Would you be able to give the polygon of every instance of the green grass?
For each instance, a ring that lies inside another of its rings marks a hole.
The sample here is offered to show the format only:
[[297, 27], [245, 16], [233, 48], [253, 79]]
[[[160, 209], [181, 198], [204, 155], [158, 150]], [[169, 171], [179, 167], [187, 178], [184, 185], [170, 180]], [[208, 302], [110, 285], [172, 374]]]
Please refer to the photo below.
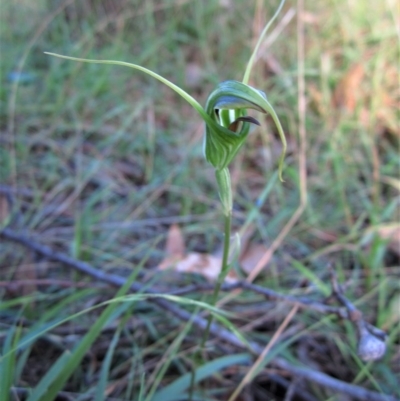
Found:
[[[194, 110], [168, 88], [133, 70], [110, 66], [73, 63], [43, 55], [44, 50], [84, 58], [121, 60], [136, 63], [156, 71], [192, 94], [203, 105], [218, 82], [230, 79], [241, 80], [256, 37], [276, 8], [279, 2], [254, 2], [254, 6], [241, 1], [112, 1], [74, 2], [62, 9], [63, 2], [24, 1], [4, 3], [0, 17], [1, 60], [0, 113], [0, 184], [19, 188], [13, 196], [12, 229], [28, 230], [38, 241], [109, 272], [129, 277], [134, 272], [144, 281], [164, 290], [203, 280], [193, 276], [170, 276], [154, 269], [164, 256], [163, 245], [170, 225], [179, 219], [189, 251], [215, 253], [222, 242], [221, 212], [213, 168], [205, 162], [202, 152], [202, 122]], [[348, 321], [300, 310], [288, 328], [288, 338], [278, 346], [280, 354], [294, 363], [310, 360], [328, 374], [378, 392], [397, 394], [399, 331], [399, 258], [388, 239], [370, 233], [371, 229], [399, 222], [399, 177], [398, 78], [399, 36], [395, 26], [396, 10], [392, 2], [339, 1], [306, 2], [305, 60], [308, 199], [306, 210], [278, 249], [265, 274], [259, 276], [256, 283], [285, 293], [323, 300], [329, 288], [327, 264], [332, 262], [350, 300], [364, 313], [367, 321], [389, 332], [387, 353], [381, 361], [363, 364], [356, 355], [357, 341], [355, 329]], [[52, 395], [61, 390], [82, 398], [104, 400], [104, 388], [109, 398], [152, 401], [176, 391], [186, 391], [192, 366], [199, 366], [199, 382], [194, 395], [203, 400], [220, 400], [232, 393], [249, 368], [248, 355], [229, 347], [229, 356], [213, 341], [200, 360], [193, 360], [194, 349], [201, 342], [201, 333], [141, 299], [132, 306], [116, 303], [90, 309], [116, 297], [116, 291], [2, 239], [0, 246], [0, 398], [7, 400], [10, 384], [16, 389], [36, 389], [24, 399], [41, 399], [45, 379], [53, 382]], [[270, 57], [257, 62], [249, 83], [265, 91], [284, 127], [289, 146], [283, 184], [275, 176], [281, 147], [272, 119], [261, 116], [261, 127], [252, 133], [231, 168], [235, 188], [233, 228], [238, 232], [254, 212], [254, 205], [271, 180], [275, 180], [254, 221], [255, 230], [250, 242], [270, 245], [299, 205], [297, 81], [298, 66], [295, 17], [267, 50]], [[266, 345], [290, 309], [246, 291], [221, 308], [231, 313], [223, 318], [237, 330], [258, 319], [262, 322], [245, 332], [246, 337]], [[267, 366], [248, 388], [260, 399], [284, 398], [285, 386], [274, 384]], [[310, 385], [307, 390], [320, 400], [338, 399], [320, 387]], [[10, 76], [26, 53], [22, 71], [26, 80], [17, 83]], [[345, 92], [358, 78], [348, 72], [361, 64], [364, 74], [353, 91]], [[66, 358], [75, 358], [68, 376], [62, 376]], [[193, 78], [185, 77], [194, 65], [201, 73]], [[204, 300], [201, 292], [185, 296], [198, 301]], [[295, 3], [287, 2], [279, 20]], [[261, 7], [259, 23], [255, 17], [255, 5]], [[195, 308], [186, 303], [184, 307], [194, 314]], [[30, 287], [20, 281], [28, 279], [33, 283]], [[47, 284], [34, 284], [39, 278]]]

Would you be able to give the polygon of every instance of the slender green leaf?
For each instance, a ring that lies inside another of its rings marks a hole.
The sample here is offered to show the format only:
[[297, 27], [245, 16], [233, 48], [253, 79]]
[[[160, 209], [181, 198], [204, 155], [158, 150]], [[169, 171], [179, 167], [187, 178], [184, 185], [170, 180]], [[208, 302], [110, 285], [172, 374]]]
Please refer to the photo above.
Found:
[[107, 351], [106, 356], [103, 362], [98, 383], [96, 389], [94, 401], [101, 401], [105, 400], [105, 396], [106, 396], [105, 392], [108, 380], [108, 377], [112, 359], [116, 346], [119, 340], [121, 329], [121, 325], [114, 334]]
[[211, 121], [209, 122], [213, 123], [205, 112], [202, 106], [190, 95], [179, 87], [163, 77], [156, 73], [144, 67], [131, 63], [112, 60], [102, 60], [86, 59], [67, 56], [62, 55], [50, 52], [45, 52], [45, 54], [69, 60], [82, 62], [96, 64], [105, 64], [122, 66], [132, 68], [143, 72], [153, 77], [172, 89], [188, 102], [201, 116], [206, 122]]
[[49, 371], [43, 376], [39, 383], [28, 397], [27, 401], [43, 401], [47, 400], [50, 401], [54, 400], [59, 389], [55, 392], [50, 392], [50, 387], [62, 374], [65, 370], [65, 366], [71, 365], [71, 351], [64, 351], [64, 352], [51, 367]]
[[[169, 348], [168, 355], [164, 355], [165, 360], [164, 360], [160, 370], [157, 374], [153, 384], [146, 397], [146, 401], [151, 401], [161, 381], [168, 369], [173, 360], [176, 356], [178, 349], [182, 342], [186, 337], [192, 326], [193, 320], [191, 319], [185, 326], [178, 336], [173, 342]], [[192, 313], [192, 318], [198, 314], [199, 308], [198, 308]]]
[[264, 39], [266, 34], [268, 31], [270, 27], [277, 17], [282, 9], [283, 6], [285, 2], [285, 0], [281, 0], [281, 3], [280, 3], [278, 8], [273, 16], [264, 28], [260, 36], [259, 37], [256, 45], [248, 62], [243, 79], [243, 83], [246, 84], [249, 82], [250, 74], [254, 64], [255, 58], [257, 54], [261, 44]]
[[[109, 304], [88, 332], [82, 339], [72, 352], [67, 352], [63, 354], [41, 380], [30, 396], [27, 401], [51, 401], [55, 398], [57, 393], [62, 389], [65, 383], [73, 373], [83, 358], [89, 348], [100, 334], [102, 329], [112, 315], [119, 304], [114, 302], [109, 302]], [[135, 270], [126, 282], [120, 289], [117, 294], [118, 299], [127, 292], [132, 282], [136, 276], [139, 270]], [[125, 310], [122, 308], [121, 313]]]
[[292, 260], [292, 264], [302, 275], [310, 280], [324, 295], [325, 296], [329, 296], [331, 292], [330, 286], [326, 284], [318, 278], [318, 277], [312, 270], [305, 266], [301, 263], [295, 260]]
[[2, 352], [2, 354], [6, 356], [0, 360], [0, 400], [8, 400], [10, 396], [10, 390], [13, 384], [15, 371], [16, 359], [16, 353], [14, 344], [18, 342], [18, 340], [20, 333], [20, 329], [16, 326], [14, 326], [9, 329], [4, 341]]
[[[242, 365], [249, 364], [252, 359], [251, 355], [246, 353], [226, 356], [214, 360], [205, 364], [196, 370], [196, 383], [221, 371], [227, 367], [235, 365]], [[191, 373], [187, 373], [170, 384], [163, 389], [156, 393], [152, 400], [153, 401], [173, 401], [186, 400], [185, 395], [186, 390], [189, 388], [191, 379]]]

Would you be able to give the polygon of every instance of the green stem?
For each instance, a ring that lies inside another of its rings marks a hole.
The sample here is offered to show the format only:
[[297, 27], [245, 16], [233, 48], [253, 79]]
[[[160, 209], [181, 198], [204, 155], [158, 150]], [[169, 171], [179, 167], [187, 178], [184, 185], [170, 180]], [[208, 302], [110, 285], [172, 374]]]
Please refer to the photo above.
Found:
[[[232, 209], [233, 205], [232, 198], [232, 193], [230, 176], [228, 168], [225, 168], [221, 170], [216, 170], [216, 175], [220, 197], [224, 212], [224, 233], [223, 254], [221, 268], [213, 293], [210, 305], [215, 306], [217, 302], [219, 293], [222, 285], [230, 269], [229, 262], [230, 238], [232, 218]], [[209, 314], [206, 328], [204, 332], [200, 346], [195, 356], [194, 361], [196, 361], [198, 355], [201, 354], [208, 339], [211, 325], [213, 320], [213, 315]], [[192, 400], [196, 374], [196, 369], [194, 368], [192, 372], [191, 381], [188, 400]]]
[[[223, 256], [221, 270], [216, 283], [210, 305], [215, 306], [218, 299], [218, 296], [222, 285], [226, 277], [229, 272], [229, 266], [228, 262], [230, 242], [231, 219], [231, 213], [225, 216], [224, 243]], [[208, 338], [211, 324], [213, 319], [213, 315], [211, 313], [208, 318], [207, 326], [204, 334], [200, 349], [203, 349], [206, 342]]]

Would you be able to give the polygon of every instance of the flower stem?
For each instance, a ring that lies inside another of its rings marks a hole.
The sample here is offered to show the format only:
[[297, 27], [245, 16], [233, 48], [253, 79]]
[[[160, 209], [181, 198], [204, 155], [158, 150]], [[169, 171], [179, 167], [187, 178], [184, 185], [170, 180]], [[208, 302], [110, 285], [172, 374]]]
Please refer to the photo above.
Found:
[[[225, 215], [224, 241], [223, 256], [221, 270], [216, 283], [212, 297], [210, 305], [215, 306], [217, 302], [219, 293], [222, 285], [226, 277], [229, 272], [229, 265], [228, 261], [230, 244], [230, 235], [232, 215], [230, 212], [229, 214]], [[211, 313], [208, 318], [207, 326], [203, 336], [202, 342], [200, 348], [202, 350], [208, 338], [211, 324], [212, 324], [213, 316]]]
[[[210, 305], [215, 306], [217, 302], [219, 293], [222, 285], [230, 269], [229, 261], [230, 239], [232, 216], [232, 209], [233, 205], [232, 198], [232, 193], [230, 176], [228, 168], [225, 168], [220, 170], [216, 170], [216, 175], [220, 197], [224, 213], [224, 233], [223, 254], [220, 273], [219, 273], [217, 281], [215, 285]], [[209, 314], [206, 328], [204, 332], [200, 346], [196, 355], [200, 354], [204, 349], [205, 344], [208, 339], [211, 325], [213, 320], [213, 315]], [[189, 400], [192, 400], [196, 373], [196, 368], [194, 368], [192, 372], [189, 396]], [[195, 361], [198, 358], [194, 358]]]

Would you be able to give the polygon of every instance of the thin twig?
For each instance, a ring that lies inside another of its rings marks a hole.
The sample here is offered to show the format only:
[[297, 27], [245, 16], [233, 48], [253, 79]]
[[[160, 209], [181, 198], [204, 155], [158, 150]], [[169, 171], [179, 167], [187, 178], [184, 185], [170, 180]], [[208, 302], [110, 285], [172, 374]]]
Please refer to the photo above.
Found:
[[[297, 367], [281, 358], [275, 358], [271, 363], [276, 367], [288, 372], [292, 375], [306, 379], [332, 390], [336, 393], [343, 393], [361, 401], [400, 401], [399, 399], [394, 396], [382, 394], [368, 390], [353, 384], [346, 383], [331, 377], [323, 373], [304, 367]], [[94, 267], [87, 263], [76, 260], [62, 253], [52, 251], [52, 249], [37, 242], [32, 240], [26, 236], [18, 234], [10, 229], [6, 228], [0, 231], [0, 236], [9, 240], [20, 244], [39, 253], [46, 258], [54, 260], [64, 264], [96, 279], [120, 287], [125, 283], [126, 279], [116, 275], [106, 273]], [[162, 298], [153, 298], [148, 300], [161, 308], [169, 312], [179, 319], [186, 322], [193, 318], [193, 324], [202, 330], [205, 330], [208, 321], [200, 316], [194, 316], [189, 312], [181, 308]], [[247, 348], [237, 336], [216, 323], [212, 323], [210, 329], [210, 333], [216, 337], [242, 350]], [[258, 355], [263, 351], [264, 347], [258, 343], [253, 341], [249, 343], [250, 350], [253, 354]], [[136, 282], [131, 285], [131, 290], [135, 292], [156, 293], [151, 289], [146, 289], [140, 284]]]
[[344, 393], [358, 400], [365, 401], [398, 401], [399, 399], [394, 396], [377, 393], [352, 384], [347, 383], [331, 377], [325, 374], [305, 367], [295, 366], [291, 363], [281, 358], [275, 358], [272, 363], [277, 367], [289, 372], [295, 376], [310, 380], [334, 391], [334, 394], [340, 393]]
[[[346, 308], [331, 306], [315, 301], [305, 297], [296, 297], [279, 293], [271, 289], [263, 287], [244, 281], [239, 281], [234, 283], [222, 285], [221, 290], [225, 292], [230, 292], [237, 289], [243, 289], [257, 293], [265, 297], [270, 300], [283, 302], [292, 305], [298, 304], [301, 309], [309, 309], [324, 314], [334, 314], [343, 319], [349, 319], [349, 315]], [[213, 290], [214, 286], [211, 284], [201, 284], [197, 285], [192, 285], [171, 291], [167, 291], [168, 294], [181, 296], [189, 293]]]
[[[106, 273], [85, 262], [74, 259], [63, 253], [55, 252], [49, 247], [32, 240], [27, 236], [18, 234], [11, 230], [7, 228], [0, 231], [0, 236], [21, 244], [49, 259], [57, 261], [73, 268], [96, 279], [118, 287], [122, 286], [126, 282], [126, 278], [113, 274]], [[185, 310], [176, 306], [171, 302], [161, 298], [155, 297], [149, 300], [163, 309], [168, 311], [181, 320], [190, 321], [192, 314]], [[210, 329], [210, 333], [242, 349], [248, 349], [236, 335], [212, 322]], [[134, 282], [130, 287], [131, 291], [152, 294], [159, 293], [153, 289], [148, 288], [138, 282]], [[207, 320], [199, 316], [194, 318], [193, 324], [205, 331], [207, 324]], [[250, 344], [251, 349], [258, 346], [256, 343]]]
[[[20, 286], [32, 285], [32, 284], [36, 286], [40, 285], [47, 286], [55, 286], [67, 288], [71, 287], [76, 288], [92, 288], [94, 287], [93, 283], [87, 282], [76, 282], [67, 280], [49, 279], [25, 279], [23, 280], [0, 281], [0, 287], [4, 287], [12, 291], [17, 290]], [[98, 288], [106, 288], [101, 284], [96, 286]]]

